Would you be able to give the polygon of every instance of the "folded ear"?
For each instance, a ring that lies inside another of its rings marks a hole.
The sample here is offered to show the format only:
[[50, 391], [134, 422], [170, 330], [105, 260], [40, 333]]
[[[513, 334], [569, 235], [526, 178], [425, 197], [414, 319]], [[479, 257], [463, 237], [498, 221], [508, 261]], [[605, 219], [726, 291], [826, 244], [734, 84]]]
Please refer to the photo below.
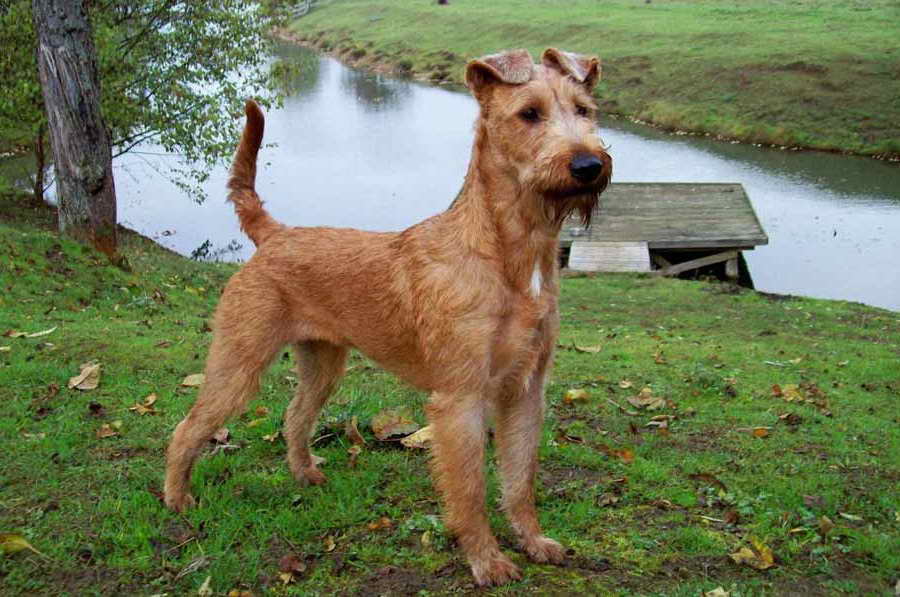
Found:
[[487, 88], [496, 83], [515, 84], [524, 84], [532, 79], [534, 66], [533, 61], [527, 50], [518, 49], [490, 55], [471, 61], [466, 67], [466, 84], [479, 101]]
[[542, 64], [547, 67], [556, 69], [560, 72], [573, 78], [591, 91], [600, 79], [601, 73], [600, 62], [598, 58], [593, 56], [587, 56], [563, 51], [553, 48], [549, 48], [542, 54]]

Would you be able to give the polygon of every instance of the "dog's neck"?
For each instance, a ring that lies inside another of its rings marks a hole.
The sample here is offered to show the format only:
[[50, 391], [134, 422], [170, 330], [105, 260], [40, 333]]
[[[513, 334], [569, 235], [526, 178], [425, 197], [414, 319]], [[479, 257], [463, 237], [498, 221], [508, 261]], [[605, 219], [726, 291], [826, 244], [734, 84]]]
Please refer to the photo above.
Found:
[[460, 241], [477, 252], [503, 263], [504, 272], [511, 283], [533, 294], [538, 294], [544, 281], [556, 280], [555, 270], [561, 221], [549, 215], [544, 203], [548, 199], [520, 184], [515, 176], [491, 146], [485, 124], [479, 119], [476, 125], [476, 133], [469, 166], [462, 189], [445, 216], [456, 221], [454, 228], [462, 237]]

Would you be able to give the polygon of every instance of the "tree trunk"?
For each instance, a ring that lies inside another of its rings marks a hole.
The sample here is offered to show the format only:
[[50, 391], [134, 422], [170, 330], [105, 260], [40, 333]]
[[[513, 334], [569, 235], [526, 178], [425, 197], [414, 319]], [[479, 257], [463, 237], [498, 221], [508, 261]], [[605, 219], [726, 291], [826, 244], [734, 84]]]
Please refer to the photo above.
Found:
[[37, 60], [48, 123], [57, 184], [59, 227], [62, 233], [92, 245], [112, 258], [116, 251], [116, 205], [109, 137], [100, 112], [100, 86], [91, 28], [84, 0], [33, 0], [32, 5], [35, 30], [38, 38]]

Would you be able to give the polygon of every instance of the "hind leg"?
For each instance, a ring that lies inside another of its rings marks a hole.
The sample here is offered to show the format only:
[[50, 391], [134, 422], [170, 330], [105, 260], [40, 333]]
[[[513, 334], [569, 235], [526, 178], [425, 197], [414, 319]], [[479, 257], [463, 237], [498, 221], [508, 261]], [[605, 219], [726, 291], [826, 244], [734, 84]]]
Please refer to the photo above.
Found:
[[177, 426], [168, 449], [165, 485], [165, 504], [174, 511], [182, 511], [195, 503], [188, 489], [192, 467], [204, 444], [229, 417], [241, 411], [258, 390], [260, 376], [283, 343], [271, 330], [278, 328], [263, 324], [258, 318], [226, 319], [217, 315], [217, 327], [206, 365], [204, 382], [197, 400], [188, 414]]
[[297, 362], [298, 384], [295, 396], [285, 412], [284, 434], [287, 445], [287, 457], [291, 472], [300, 483], [317, 485], [326, 482], [326, 476], [318, 470], [315, 456], [309, 451], [309, 438], [321, 408], [343, 375], [348, 349], [321, 341], [312, 341], [297, 344], [295, 348]]

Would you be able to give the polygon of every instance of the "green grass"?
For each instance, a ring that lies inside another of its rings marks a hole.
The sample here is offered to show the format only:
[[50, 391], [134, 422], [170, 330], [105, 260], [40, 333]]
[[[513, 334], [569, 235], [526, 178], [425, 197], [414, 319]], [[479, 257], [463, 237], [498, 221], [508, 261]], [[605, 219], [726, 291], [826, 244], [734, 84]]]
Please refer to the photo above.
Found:
[[648, 4], [642, 0], [560, 0], [523, 2], [512, 0], [454, 0], [447, 6], [404, 0], [341, 0], [325, 4], [292, 24], [292, 30], [303, 42], [338, 53], [344, 59], [364, 65], [387, 65], [435, 82], [461, 83], [465, 61], [504, 49], [525, 47], [536, 57], [549, 46], [602, 56], [604, 78], [597, 91], [603, 111], [675, 129], [753, 142], [900, 158], [900, 46], [897, 42], [900, 2], [893, 0], [838, 2], [827, 0], [654, 0]]
[[[52, 214], [6, 196], [0, 202], [0, 332], [56, 330], [37, 338], [0, 337], [0, 531], [22, 534], [43, 556], [25, 551], [0, 557], [0, 583], [4, 595], [194, 594], [208, 576], [217, 596], [238, 588], [258, 594], [313, 595], [356, 594], [437, 595], [470, 590], [469, 573], [440, 522], [438, 499], [427, 476], [427, 454], [374, 440], [367, 425], [373, 415], [385, 407], [406, 405], [422, 424], [424, 397], [355, 355], [346, 379], [324, 412], [316, 436], [330, 482], [323, 487], [298, 488], [284, 464], [284, 442], [263, 439], [278, 430], [294, 382], [287, 357], [276, 362], [247, 414], [228, 423], [235, 451], [204, 454], [192, 480], [201, 506], [181, 516], [166, 510], [158, 500], [167, 437], [194, 400], [196, 390], [179, 386], [184, 376], [201, 371], [210, 336], [206, 323], [233, 266], [191, 262], [125, 232], [121, 244], [133, 271], [128, 273], [49, 231]], [[900, 391], [900, 315], [851, 303], [773, 297], [720, 285], [623, 275], [608, 275], [563, 281], [562, 327], [542, 447], [540, 513], [546, 532], [575, 550], [566, 568], [529, 564], [513, 547], [512, 532], [496, 510], [497, 482], [490, 466], [492, 520], [506, 550], [524, 567], [523, 581], [487, 594], [694, 595], [721, 586], [735, 594], [889, 594], [900, 570], [900, 436], [897, 416]], [[728, 555], [749, 544], [752, 536], [774, 550], [776, 566], [762, 572], [730, 561]], [[814, 384], [826, 395], [827, 407], [774, 397], [772, 385]], [[664, 409], [631, 415], [619, 409], [644, 386], [670, 401]], [[68, 390], [65, 384], [89, 359], [102, 363], [100, 386], [90, 391]], [[369, 442], [352, 469], [342, 425], [356, 415]], [[307, 567], [289, 586], [279, 578], [279, 559], [294, 552]], [[155, 392], [157, 414], [140, 416], [128, 408]], [[658, 413], [674, 416], [667, 435], [644, 426]], [[563, 394], [573, 387], [589, 391], [587, 401], [566, 404]], [[98, 439], [98, 428], [121, 420], [119, 436]], [[370, 530], [367, 525], [385, 516], [393, 522], [388, 529]], [[570, 349], [573, 344], [603, 346], [595, 355]], [[824, 515], [836, 526], [824, 537], [817, 529]], [[741, 430], [770, 426], [765, 439]], [[634, 461], [616, 455], [615, 450], [631, 450]], [[789, 426], [779, 415], [798, 415]]]

